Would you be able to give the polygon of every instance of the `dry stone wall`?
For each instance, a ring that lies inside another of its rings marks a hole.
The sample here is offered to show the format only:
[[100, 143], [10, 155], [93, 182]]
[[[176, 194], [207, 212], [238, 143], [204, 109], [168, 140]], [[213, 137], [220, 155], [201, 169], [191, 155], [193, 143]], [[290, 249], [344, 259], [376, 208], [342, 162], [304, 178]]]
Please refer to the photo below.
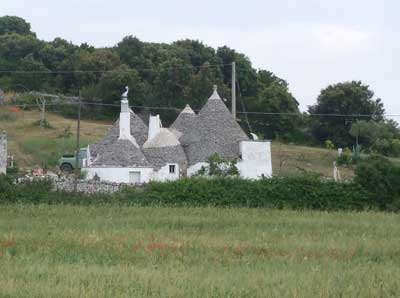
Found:
[[[114, 193], [133, 186], [123, 183], [111, 183], [103, 181], [85, 180], [77, 180], [77, 192], [82, 193], [88, 194], [103, 193]], [[65, 178], [61, 178], [54, 181], [54, 190], [57, 191], [73, 192], [75, 189], [75, 184], [74, 179]]]
[[[87, 194], [94, 194], [98, 193], [111, 194], [125, 189], [131, 187], [140, 187], [135, 185], [122, 183], [113, 183], [104, 181], [86, 180], [77, 180], [77, 192]], [[36, 177], [30, 176], [26, 177], [18, 178], [16, 182], [17, 184], [21, 184], [29, 182], [36, 180], [43, 180], [48, 179], [52, 181], [54, 191], [69, 192], [75, 192], [75, 182], [73, 178], [65, 177], [56, 177], [44, 176]]]

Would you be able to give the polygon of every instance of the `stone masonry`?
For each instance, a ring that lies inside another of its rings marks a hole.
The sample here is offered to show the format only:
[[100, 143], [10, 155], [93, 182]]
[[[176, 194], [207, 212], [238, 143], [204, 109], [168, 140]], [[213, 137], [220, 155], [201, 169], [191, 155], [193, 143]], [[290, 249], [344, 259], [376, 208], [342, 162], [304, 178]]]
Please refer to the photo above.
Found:
[[4, 174], [6, 173], [7, 163], [7, 137], [5, 133], [6, 132], [0, 132], [0, 174]]

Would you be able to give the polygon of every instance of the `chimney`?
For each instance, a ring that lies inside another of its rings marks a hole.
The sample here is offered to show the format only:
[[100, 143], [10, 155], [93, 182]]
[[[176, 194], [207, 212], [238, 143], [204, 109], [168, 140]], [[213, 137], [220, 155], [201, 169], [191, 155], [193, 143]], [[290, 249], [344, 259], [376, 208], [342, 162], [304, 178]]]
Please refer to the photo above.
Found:
[[149, 121], [148, 140], [148, 141], [153, 139], [160, 131], [162, 126], [161, 124], [160, 117], [159, 115], [153, 116], [150, 115]]
[[131, 131], [130, 124], [131, 114], [130, 116], [131, 111], [129, 107], [129, 103], [127, 98], [129, 89], [130, 88], [126, 87], [126, 91], [122, 94], [121, 107], [120, 117], [119, 122], [119, 139], [122, 140], [128, 140], [132, 142], [136, 147], [139, 147], [134, 137], [131, 135]]

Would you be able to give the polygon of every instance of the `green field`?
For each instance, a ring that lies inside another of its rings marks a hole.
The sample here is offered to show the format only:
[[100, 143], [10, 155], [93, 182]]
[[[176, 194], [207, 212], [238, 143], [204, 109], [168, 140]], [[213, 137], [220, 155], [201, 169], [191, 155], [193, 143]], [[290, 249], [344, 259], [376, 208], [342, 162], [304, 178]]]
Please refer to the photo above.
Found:
[[400, 215], [384, 213], [335, 213], [283, 211], [262, 209], [179, 208], [96, 206], [90, 207], [54, 205], [0, 205], [0, 297], [278, 297], [400, 297]]

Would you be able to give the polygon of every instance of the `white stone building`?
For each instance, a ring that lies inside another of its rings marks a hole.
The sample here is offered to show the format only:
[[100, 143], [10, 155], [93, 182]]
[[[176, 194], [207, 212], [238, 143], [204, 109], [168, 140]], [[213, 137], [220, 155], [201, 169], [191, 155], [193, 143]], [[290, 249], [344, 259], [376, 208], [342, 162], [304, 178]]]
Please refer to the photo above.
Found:
[[7, 136], [5, 132], [0, 132], [0, 174], [6, 174], [7, 164], [7, 159], [8, 155], [7, 150]]
[[175, 180], [179, 178], [196, 174], [201, 167], [207, 164], [209, 157], [216, 153], [221, 157], [228, 160], [237, 160], [237, 166], [241, 176], [250, 179], [258, 179], [262, 177], [268, 177], [272, 175], [271, 153], [271, 145], [269, 141], [253, 141], [245, 134], [219, 96], [215, 86], [212, 96], [197, 115], [187, 104], [170, 128], [163, 128], [159, 116], [150, 116], [149, 127], [129, 108], [126, 93], [122, 100], [120, 118], [110, 130], [104, 139], [95, 144], [89, 145], [85, 170], [89, 179], [97, 177], [101, 179], [114, 182], [137, 183], [145, 183], [152, 180], [161, 181]]

